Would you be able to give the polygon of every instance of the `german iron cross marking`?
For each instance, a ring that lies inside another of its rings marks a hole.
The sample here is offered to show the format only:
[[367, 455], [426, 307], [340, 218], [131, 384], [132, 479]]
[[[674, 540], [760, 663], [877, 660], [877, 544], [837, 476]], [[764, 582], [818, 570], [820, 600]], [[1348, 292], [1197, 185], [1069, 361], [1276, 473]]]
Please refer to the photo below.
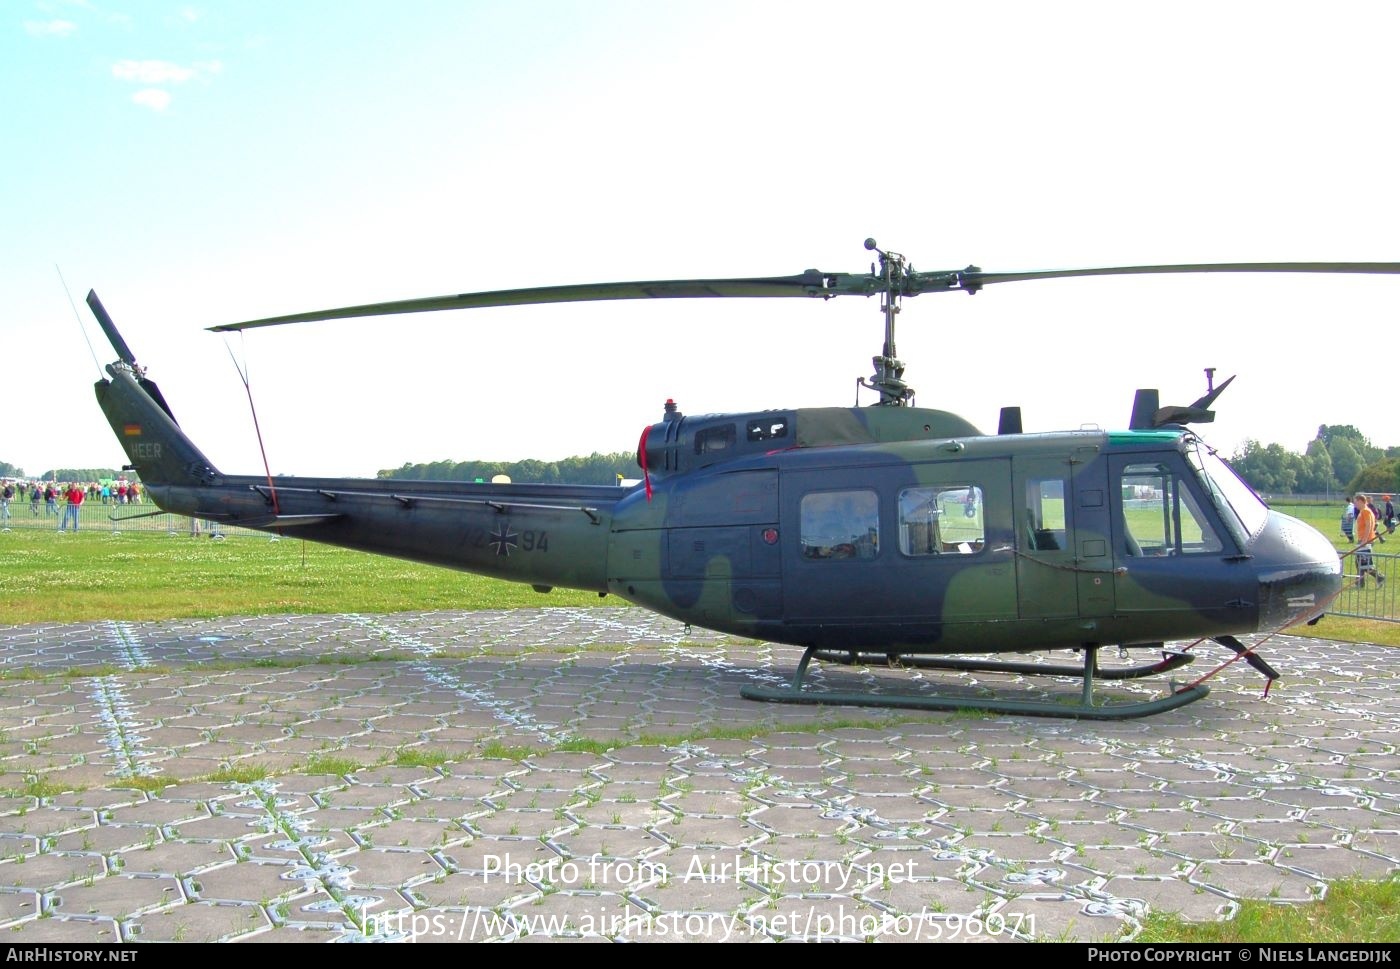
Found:
[[509, 556], [511, 550], [518, 547], [518, 534], [510, 529], [508, 520], [499, 524], [489, 541], [493, 545], [498, 556]]

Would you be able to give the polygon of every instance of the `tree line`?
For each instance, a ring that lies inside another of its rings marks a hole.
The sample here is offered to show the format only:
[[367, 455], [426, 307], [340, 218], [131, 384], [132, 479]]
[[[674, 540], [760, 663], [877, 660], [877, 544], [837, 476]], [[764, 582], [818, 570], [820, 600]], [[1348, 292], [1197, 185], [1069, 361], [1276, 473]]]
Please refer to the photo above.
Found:
[[377, 471], [378, 479], [404, 479], [437, 481], [490, 481], [495, 475], [504, 474], [516, 483], [576, 484], [591, 485], [615, 485], [620, 477], [635, 478], [640, 476], [634, 452], [596, 453], [586, 456], [577, 456], [549, 462], [532, 459], [511, 462], [495, 461], [455, 461], [446, 460], [429, 463], [406, 463], [397, 469]]
[[[57, 468], [46, 471], [39, 475], [34, 476], [33, 480], [71, 482], [95, 482], [119, 477], [118, 473], [112, 468]], [[0, 460], [0, 478], [15, 478], [30, 481], [30, 476], [26, 475], [21, 467]], [[135, 478], [134, 473], [126, 473], [127, 478]]]
[[1231, 466], [1257, 491], [1267, 494], [1310, 494], [1371, 492], [1400, 493], [1400, 446], [1381, 448], [1374, 445], [1353, 425], [1321, 425], [1303, 454], [1288, 451], [1277, 443], [1265, 445], [1255, 440], [1247, 440], [1230, 459]]

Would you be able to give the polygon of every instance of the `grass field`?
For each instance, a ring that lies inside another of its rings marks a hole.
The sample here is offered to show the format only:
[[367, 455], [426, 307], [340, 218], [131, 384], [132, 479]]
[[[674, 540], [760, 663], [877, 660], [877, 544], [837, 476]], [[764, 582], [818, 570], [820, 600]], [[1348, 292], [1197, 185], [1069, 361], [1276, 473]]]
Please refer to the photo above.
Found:
[[596, 594], [562, 590], [540, 595], [527, 586], [291, 539], [274, 542], [262, 537], [245, 536], [220, 541], [177, 534], [130, 532], [116, 537], [98, 530], [59, 535], [52, 530], [16, 530], [0, 535], [0, 554], [6, 566], [0, 573], [0, 624], [99, 620], [137, 620], [265, 614], [366, 612], [594, 605], [603, 601]]

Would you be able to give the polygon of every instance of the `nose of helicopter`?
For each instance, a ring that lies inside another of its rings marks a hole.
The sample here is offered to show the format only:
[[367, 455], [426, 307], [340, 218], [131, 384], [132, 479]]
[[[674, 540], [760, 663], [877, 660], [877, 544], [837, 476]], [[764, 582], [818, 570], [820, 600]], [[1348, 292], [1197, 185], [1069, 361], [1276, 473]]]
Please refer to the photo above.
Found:
[[1309, 620], [1321, 614], [1342, 588], [1342, 565], [1336, 550], [1328, 539], [1306, 523], [1278, 512], [1270, 512], [1267, 522], [1252, 550], [1258, 571], [1260, 601], [1259, 626], [1260, 631], [1272, 631]]

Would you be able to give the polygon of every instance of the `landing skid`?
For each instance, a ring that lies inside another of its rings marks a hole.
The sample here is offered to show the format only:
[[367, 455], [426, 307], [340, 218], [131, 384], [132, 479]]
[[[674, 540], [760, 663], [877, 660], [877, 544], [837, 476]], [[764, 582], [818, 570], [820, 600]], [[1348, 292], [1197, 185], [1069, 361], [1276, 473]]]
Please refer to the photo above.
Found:
[[923, 669], [938, 669], [1081, 677], [1083, 685], [1078, 703], [1068, 702], [836, 691], [804, 691], [803, 684], [812, 659], [849, 665], [888, 662], [886, 655], [810, 648], [805, 650], [790, 684], [786, 687], [742, 686], [741, 695], [747, 699], [814, 705], [841, 705], [943, 711], [972, 710], [1018, 715], [1093, 720], [1122, 720], [1148, 716], [1177, 708], [1205, 697], [1210, 689], [1203, 684], [1175, 690], [1168, 695], [1152, 701], [1093, 704], [1092, 692], [1095, 676], [1108, 680], [1133, 679], [1169, 671], [1193, 661], [1193, 656], [1179, 653], [1165, 654], [1161, 662], [1105, 671], [1097, 669], [1097, 647], [1085, 648], [1083, 666], [1058, 665], [919, 657], [900, 658], [901, 665]]

